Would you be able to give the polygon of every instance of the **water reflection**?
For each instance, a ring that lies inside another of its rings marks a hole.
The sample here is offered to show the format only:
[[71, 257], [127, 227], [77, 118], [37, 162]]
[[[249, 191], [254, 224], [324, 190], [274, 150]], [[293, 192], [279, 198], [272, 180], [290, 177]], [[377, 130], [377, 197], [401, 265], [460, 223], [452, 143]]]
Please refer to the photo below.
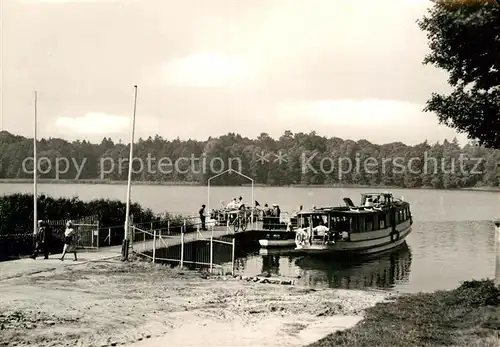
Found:
[[278, 255], [263, 255], [262, 258], [262, 273], [267, 273], [273, 275], [279, 275], [280, 257], [279, 253]]
[[292, 249], [275, 249], [255, 251], [240, 257], [237, 261], [236, 268], [238, 273], [242, 275], [253, 276], [260, 274], [264, 275], [293, 277], [298, 278], [298, 284], [314, 287], [321, 287], [355, 289], [371, 288], [386, 289], [400, 288], [408, 285], [412, 261], [412, 252], [408, 245], [405, 243], [392, 251], [351, 259], [336, 259], [303, 255]]
[[399, 284], [408, 282], [411, 267], [412, 257], [410, 248], [405, 243], [393, 251], [387, 253], [349, 260], [330, 260], [307, 256], [296, 259], [295, 264], [299, 270], [300, 282], [308, 286], [337, 288], [356, 289], [371, 287], [371, 288], [390, 289]]

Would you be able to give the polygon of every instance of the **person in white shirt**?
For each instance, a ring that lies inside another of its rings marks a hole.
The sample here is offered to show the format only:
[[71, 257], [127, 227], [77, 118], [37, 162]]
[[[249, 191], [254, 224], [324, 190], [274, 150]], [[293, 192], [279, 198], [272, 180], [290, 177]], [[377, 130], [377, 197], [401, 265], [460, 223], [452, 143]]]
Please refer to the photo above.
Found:
[[326, 226], [322, 224], [319, 225], [312, 229], [316, 232], [318, 236], [324, 236], [329, 230], [330, 229]]
[[74, 256], [74, 261], [77, 261], [76, 242], [76, 238], [77, 236], [75, 231], [73, 227], [73, 223], [69, 220], [66, 225], [66, 228], [64, 234], [64, 247], [62, 256], [59, 260], [63, 261], [66, 254], [68, 250], [68, 248], [72, 247], [73, 248]]
[[238, 204], [235, 197], [226, 207], [228, 209], [234, 209], [238, 207]]

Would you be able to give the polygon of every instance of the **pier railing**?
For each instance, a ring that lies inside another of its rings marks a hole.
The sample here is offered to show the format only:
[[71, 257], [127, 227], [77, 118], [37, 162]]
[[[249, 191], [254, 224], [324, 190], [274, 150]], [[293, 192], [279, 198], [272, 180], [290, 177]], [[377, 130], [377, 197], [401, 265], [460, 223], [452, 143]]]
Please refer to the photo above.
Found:
[[167, 263], [178, 265], [182, 267], [187, 266], [208, 268], [210, 272], [218, 271], [223, 273], [230, 272], [234, 275], [235, 249], [235, 239], [222, 236], [216, 237], [208, 231], [186, 232], [186, 223], [180, 227], [180, 232], [175, 232], [170, 229], [164, 230], [160, 228], [147, 230], [137, 225], [131, 225], [131, 243], [132, 252], [140, 256], [150, 259], [152, 262]]

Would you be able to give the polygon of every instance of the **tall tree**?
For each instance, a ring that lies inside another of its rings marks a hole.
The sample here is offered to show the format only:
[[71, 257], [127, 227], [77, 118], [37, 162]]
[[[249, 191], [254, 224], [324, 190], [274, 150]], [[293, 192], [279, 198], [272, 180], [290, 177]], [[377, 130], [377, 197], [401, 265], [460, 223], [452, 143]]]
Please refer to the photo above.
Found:
[[454, 90], [448, 95], [433, 93], [427, 104], [425, 111], [431, 111], [436, 113], [441, 123], [454, 128], [463, 133], [467, 134], [470, 139], [476, 139], [484, 146], [494, 148], [500, 148], [500, 6], [495, 0], [432, 0], [433, 6], [428, 11], [427, 15], [418, 21], [419, 28], [426, 32], [431, 52], [424, 58], [424, 64], [431, 64], [448, 72], [449, 76], [448, 82]]

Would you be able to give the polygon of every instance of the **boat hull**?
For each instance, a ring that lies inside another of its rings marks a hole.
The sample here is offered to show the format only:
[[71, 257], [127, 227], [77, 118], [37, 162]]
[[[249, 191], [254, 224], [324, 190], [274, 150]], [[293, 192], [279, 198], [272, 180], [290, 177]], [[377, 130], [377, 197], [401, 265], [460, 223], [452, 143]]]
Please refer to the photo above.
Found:
[[311, 244], [305, 243], [300, 243], [296, 241], [296, 249], [308, 254], [335, 253], [367, 255], [386, 251], [399, 246], [405, 242], [407, 236], [411, 233], [412, 227], [412, 223], [408, 221], [397, 226], [398, 237], [395, 237], [390, 228], [361, 234], [364, 238], [356, 236], [356, 238], [352, 237], [351, 241], [338, 241], [332, 244], [326, 244], [316, 241]]
[[260, 239], [259, 242], [260, 246], [265, 248], [272, 247], [286, 247], [295, 246], [295, 239], [282, 239], [278, 240], [274, 239]]

